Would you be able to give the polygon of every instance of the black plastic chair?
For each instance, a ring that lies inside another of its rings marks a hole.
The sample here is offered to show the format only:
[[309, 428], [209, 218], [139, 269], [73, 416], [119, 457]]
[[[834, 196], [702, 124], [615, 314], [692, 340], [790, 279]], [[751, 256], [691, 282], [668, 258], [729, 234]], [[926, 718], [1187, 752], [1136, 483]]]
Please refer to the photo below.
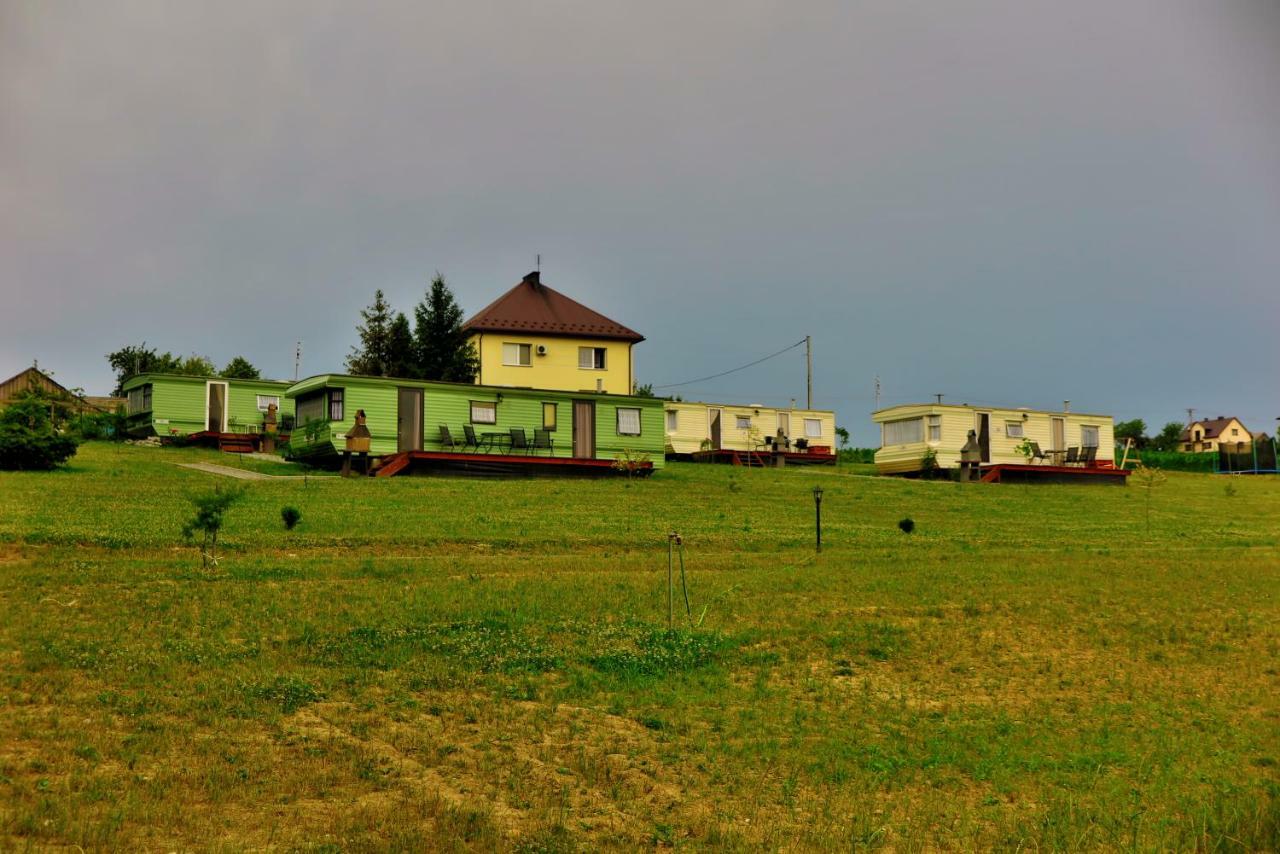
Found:
[[440, 425], [440, 442], [443, 448], [453, 451], [460, 447], [460, 443], [452, 437], [450, 430], [446, 425]]
[[1065, 465], [1074, 465], [1078, 463], [1080, 450], [1078, 447], [1072, 446], [1067, 449], [1065, 461]]
[[478, 438], [472, 425], [463, 425], [464, 439], [463, 450], [473, 449], [475, 452], [479, 452], [480, 444]]
[[1087, 446], [1082, 448], [1079, 460], [1080, 464], [1086, 468], [1093, 467], [1096, 461], [1097, 447], [1091, 446]]
[[1031, 458], [1034, 460], [1039, 460], [1043, 461], [1048, 459], [1049, 454], [1043, 452], [1037, 442], [1030, 442], [1031, 453]]
[[535, 429], [532, 448], [536, 456], [537, 450], [546, 449], [549, 457], [554, 455], [553, 446], [553, 439], [549, 431], [545, 429]]
[[509, 452], [523, 451], [527, 453], [530, 449], [524, 428], [516, 427], [510, 428], [510, 441]]

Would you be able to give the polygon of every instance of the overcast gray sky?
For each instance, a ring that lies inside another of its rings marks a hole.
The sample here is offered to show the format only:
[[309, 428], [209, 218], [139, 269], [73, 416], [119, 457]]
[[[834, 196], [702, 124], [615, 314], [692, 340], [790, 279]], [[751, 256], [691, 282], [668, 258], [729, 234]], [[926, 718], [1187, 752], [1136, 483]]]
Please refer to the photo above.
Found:
[[[292, 377], [294, 341], [303, 340], [303, 374], [342, 369], [358, 311], [378, 287], [407, 311], [439, 269], [470, 314], [516, 282], [542, 252], [544, 281], [647, 335], [636, 351], [638, 379], [665, 385], [725, 370], [813, 335], [816, 405], [835, 408], [860, 445], [872, 443], [873, 377], [881, 377], [884, 403], [945, 399], [1101, 411], [1159, 426], [1194, 405], [1201, 415], [1235, 414], [1270, 433], [1280, 412], [1280, 2], [1250, 2], [724, 2], [634, 3], [17, 2], [0, 0], [0, 374], [38, 361], [65, 384], [105, 394], [112, 382], [103, 354], [130, 342], [212, 357], [219, 365], [241, 353], [276, 378]], [[689, 399], [777, 403], [805, 396], [802, 349], [748, 371], [680, 391]]]

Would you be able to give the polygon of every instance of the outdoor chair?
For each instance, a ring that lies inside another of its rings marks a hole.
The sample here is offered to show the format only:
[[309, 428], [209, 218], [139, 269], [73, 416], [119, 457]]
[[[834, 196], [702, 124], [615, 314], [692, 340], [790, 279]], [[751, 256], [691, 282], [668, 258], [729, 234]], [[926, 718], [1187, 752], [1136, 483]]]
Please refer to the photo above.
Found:
[[1093, 467], [1096, 461], [1097, 447], [1089, 446], [1081, 449], [1081, 453], [1079, 459], [1080, 464], [1085, 467]]
[[511, 439], [510, 446], [510, 452], [521, 451], [528, 452], [530, 449], [524, 428], [516, 427], [511, 427], [510, 432]]
[[480, 444], [473, 426], [468, 424], [463, 426], [464, 437], [463, 450], [473, 449], [475, 452], [479, 452]]
[[1065, 465], [1074, 465], [1078, 462], [1079, 452], [1079, 448], [1074, 446], [1068, 448], [1067, 451], [1065, 461]]
[[449, 428], [445, 425], [440, 425], [440, 442], [443, 448], [452, 451], [457, 449], [460, 445], [452, 436]]
[[549, 430], [543, 429], [535, 429], [532, 447], [534, 453], [541, 449], [546, 449], [548, 452], [548, 456], [553, 456], [553, 440]]
[[1039, 460], [1043, 461], [1048, 459], [1049, 454], [1043, 452], [1037, 442], [1030, 442], [1031, 453], [1031, 458], [1034, 460]]

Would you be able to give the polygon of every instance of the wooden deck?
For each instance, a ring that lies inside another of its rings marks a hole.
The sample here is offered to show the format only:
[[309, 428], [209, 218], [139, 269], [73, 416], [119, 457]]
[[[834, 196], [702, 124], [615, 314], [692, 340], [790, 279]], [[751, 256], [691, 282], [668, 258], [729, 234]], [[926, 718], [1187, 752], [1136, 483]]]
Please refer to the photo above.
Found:
[[1091, 483], [1124, 485], [1131, 471], [1111, 466], [1095, 466], [1089, 467], [1021, 464], [982, 464], [980, 468], [980, 481], [986, 483]]
[[[228, 453], [251, 453], [257, 451], [261, 446], [262, 433], [236, 433], [212, 431], [201, 431], [181, 437], [177, 436], [161, 437], [163, 439], [179, 439], [194, 443], [205, 444], [215, 446], [220, 450]], [[275, 442], [278, 447], [288, 442], [290, 433], [277, 433]]]
[[[375, 477], [388, 477], [404, 474], [435, 472], [497, 477], [548, 476], [605, 477], [626, 475], [615, 467], [614, 461], [605, 459], [584, 459], [542, 456], [424, 451], [409, 451], [383, 456], [374, 472]], [[653, 473], [652, 461], [639, 464], [633, 476], [646, 477]]]
[[834, 465], [838, 459], [835, 453], [828, 454], [790, 451], [782, 452], [766, 450], [751, 451], [728, 449], [696, 451], [687, 457], [695, 462], [728, 464], [741, 466], [768, 467], [773, 465], [776, 458], [780, 456], [785, 458], [785, 465]]

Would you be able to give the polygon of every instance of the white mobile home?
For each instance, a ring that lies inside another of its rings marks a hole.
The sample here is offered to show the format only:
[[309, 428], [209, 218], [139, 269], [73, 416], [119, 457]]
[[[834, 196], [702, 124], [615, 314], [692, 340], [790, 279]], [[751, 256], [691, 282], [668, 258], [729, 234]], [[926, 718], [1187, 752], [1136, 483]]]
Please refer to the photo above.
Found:
[[669, 456], [688, 457], [703, 451], [759, 451], [768, 447], [766, 440], [775, 439], [780, 432], [787, 439], [789, 451], [806, 450], [818, 455], [834, 455], [836, 441], [834, 412], [792, 408], [775, 408], [758, 405], [735, 405], [701, 402], [667, 401], [665, 406], [666, 449]]
[[[969, 431], [974, 431], [983, 465], [1063, 465], [1073, 447], [1080, 456], [1083, 449], [1094, 448], [1092, 468], [1112, 468], [1115, 448], [1112, 416], [1086, 413], [944, 404], [914, 404], [891, 407], [874, 412], [873, 419], [881, 429], [881, 446], [874, 458], [881, 474], [912, 474], [923, 470], [930, 455], [938, 468], [949, 469], [959, 467], [961, 450], [968, 440]], [[1030, 447], [1031, 442], [1038, 446], [1043, 456], [1031, 460], [1020, 448]]]

